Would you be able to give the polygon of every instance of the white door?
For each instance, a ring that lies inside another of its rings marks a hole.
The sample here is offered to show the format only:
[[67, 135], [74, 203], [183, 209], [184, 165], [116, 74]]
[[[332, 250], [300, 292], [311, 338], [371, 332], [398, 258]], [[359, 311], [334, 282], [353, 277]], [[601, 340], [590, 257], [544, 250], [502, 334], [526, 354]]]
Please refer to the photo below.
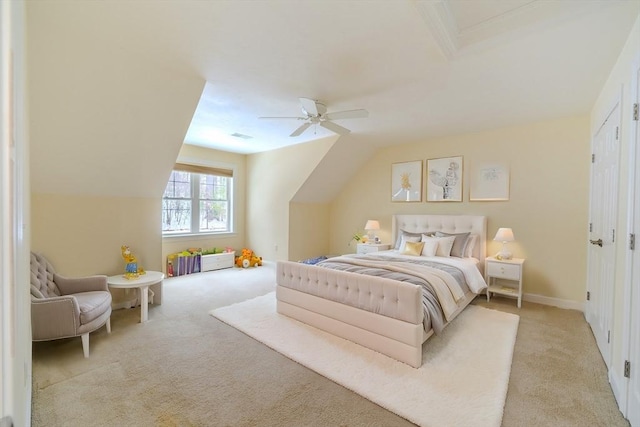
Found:
[[588, 294], [585, 315], [592, 329], [605, 363], [609, 368], [611, 360], [611, 335], [613, 311], [615, 263], [615, 244], [616, 234], [615, 226], [617, 215], [618, 189], [619, 148], [620, 108], [618, 102], [593, 138], [591, 178], [590, 211], [590, 241], [588, 253], [588, 281], [587, 288]]
[[[631, 255], [631, 287], [629, 351], [629, 380], [627, 392], [627, 417], [632, 427], [640, 427], [640, 297], [640, 169], [640, 122], [636, 113], [635, 121], [632, 121], [632, 135], [634, 135], [635, 157], [634, 167], [631, 172], [633, 193], [632, 208], [633, 214], [631, 231], [636, 237], [635, 247]], [[636, 108], [640, 99], [640, 66], [635, 71], [635, 98]]]

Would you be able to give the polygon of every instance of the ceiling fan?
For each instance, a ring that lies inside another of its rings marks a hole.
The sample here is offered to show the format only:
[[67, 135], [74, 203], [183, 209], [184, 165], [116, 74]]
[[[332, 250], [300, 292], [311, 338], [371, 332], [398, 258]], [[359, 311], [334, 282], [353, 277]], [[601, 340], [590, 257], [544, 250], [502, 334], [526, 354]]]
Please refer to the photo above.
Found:
[[296, 137], [302, 134], [308, 128], [312, 125], [319, 125], [340, 135], [344, 135], [350, 133], [349, 129], [332, 122], [332, 120], [356, 118], [364, 118], [368, 117], [368, 111], [363, 109], [350, 110], [337, 112], [327, 113], [327, 109], [325, 105], [319, 101], [307, 98], [299, 98], [304, 116], [300, 117], [260, 117], [260, 119], [289, 119], [304, 120], [305, 122], [290, 134], [290, 137]]

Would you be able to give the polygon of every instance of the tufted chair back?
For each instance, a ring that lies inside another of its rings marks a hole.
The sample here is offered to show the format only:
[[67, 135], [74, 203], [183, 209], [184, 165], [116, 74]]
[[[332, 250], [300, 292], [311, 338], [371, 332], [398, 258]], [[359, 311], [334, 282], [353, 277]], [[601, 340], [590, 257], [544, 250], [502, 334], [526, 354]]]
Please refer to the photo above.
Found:
[[52, 265], [40, 254], [32, 253], [30, 259], [30, 277], [31, 299], [41, 299], [53, 297], [61, 295], [61, 292], [53, 280], [53, 276], [55, 271]]

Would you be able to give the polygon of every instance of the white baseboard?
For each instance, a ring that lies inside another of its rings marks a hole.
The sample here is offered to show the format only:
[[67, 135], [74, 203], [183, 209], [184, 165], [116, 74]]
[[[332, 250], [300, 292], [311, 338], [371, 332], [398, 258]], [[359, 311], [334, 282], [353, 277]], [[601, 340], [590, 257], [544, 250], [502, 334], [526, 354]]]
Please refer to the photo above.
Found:
[[623, 402], [626, 402], [626, 397], [623, 393], [625, 389], [621, 384], [625, 381], [620, 381], [619, 377], [613, 369], [608, 369], [608, 376], [610, 385], [619, 408], [624, 416], [627, 408], [623, 407]]
[[553, 306], [565, 309], [571, 309], [578, 310], [584, 312], [585, 308], [585, 304], [582, 302], [557, 298], [550, 297], [534, 294], [523, 294], [523, 300], [530, 302]]

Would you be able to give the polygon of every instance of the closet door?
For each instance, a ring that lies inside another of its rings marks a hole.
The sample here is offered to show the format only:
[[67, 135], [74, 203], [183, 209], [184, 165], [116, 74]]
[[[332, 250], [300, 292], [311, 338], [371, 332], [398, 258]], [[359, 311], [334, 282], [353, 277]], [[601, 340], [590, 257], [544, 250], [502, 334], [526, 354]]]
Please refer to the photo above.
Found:
[[613, 307], [616, 251], [615, 247], [616, 233], [615, 227], [617, 215], [618, 195], [619, 149], [620, 107], [618, 102], [593, 138], [592, 153], [590, 208], [590, 231], [589, 236], [587, 289], [588, 293], [585, 314], [594, 334], [599, 349], [608, 368], [611, 362], [611, 331], [613, 323]]
[[631, 214], [630, 229], [630, 239], [632, 234], [635, 238], [634, 250], [629, 247], [630, 251], [626, 261], [630, 263], [630, 281], [627, 285], [628, 287], [626, 296], [629, 300], [629, 308], [625, 311], [630, 334], [622, 339], [629, 339], [628, 364], [629, 369], [626, 408], [626, 416], [632, 427], [640, 427], [640, 111], [637, 111], [640, 103], [640, 57], [634, 65], [634, 77], [632, 90], [633, 94], [632, 101], [635, 105], [636, 110], [631, 126], [631, 151], [635, 150], [635, 155], [631, 155], [630, 172], [630, 210]]

